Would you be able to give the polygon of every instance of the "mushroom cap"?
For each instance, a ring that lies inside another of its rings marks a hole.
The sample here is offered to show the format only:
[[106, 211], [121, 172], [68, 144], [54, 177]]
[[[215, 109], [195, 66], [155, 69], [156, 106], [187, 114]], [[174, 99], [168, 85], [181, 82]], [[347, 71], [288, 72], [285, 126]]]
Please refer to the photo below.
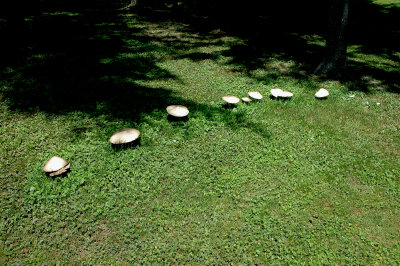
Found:
[[251, 98], [256, 100], [260, 100], [264, 97], [258, 92], [252, 91], [250, 92], [248, 92], [248, 94], [250, 97]]
[[329, 96], [329, 92], [326, 89], [322, 88], [316, 92], [315, 95], [316, 98], [325, 98]]
[[166, 108], [168, 114], [175, 117], [184, 117], [188, 115], [189, 111], [187, 107], [180, 105], [171, 105]]
[[280, 96], [280, 97], [285, 98], [291, 98], [293, 95], [293, 93], [287, 91], [283, 91]]
[[113, 144], [123, 144], [132, 142], [138, 139], [140, 135], [140, 131], [137, 130], [132, 128], [126, 128], [116, 132], [110, 137], [109, 141]]
[[272, 95], [272, 96], [276, 98], [281, 96], [283, 92], [283, 90], [279, 89], [271, 89], [270, 91]]
[[[58, 171], [63, 168], [64, 168], [68, 169], [69, 167], [69, 162], [66, 160], [62, 158], [57, 156], [53, 156], [49, 161], [47, 161], [43, 168], [44, 172], [49, 173]], [[68, 167], [66, 167], [67, 165]]]
[[240, 99], [244, 102], [248, 103], [252, 101], [249, 97], [243, 97]]
[[222, 99], [227, 103], [231, 104], [235, 104], [239, 103], [240, 99], [238, 97], [234, 96], [223, 96]]

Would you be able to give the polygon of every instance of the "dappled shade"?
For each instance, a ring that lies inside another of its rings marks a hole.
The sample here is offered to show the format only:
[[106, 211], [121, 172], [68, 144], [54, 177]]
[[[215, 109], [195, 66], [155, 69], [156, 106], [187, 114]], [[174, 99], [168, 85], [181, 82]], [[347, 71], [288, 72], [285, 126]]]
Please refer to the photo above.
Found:
[[[173, 88], [164, 85], [166, 81], [173, 80], [180, 82], [178, 76], [159, 64], [167, 60], [211, 61], [228, 66], [231, 72], [247, 76], [262, 85], [274, 84], [283, 77], [310, 83], [310, 89], [318, 89], [310, 75], [323, 57], [324, 16], [328, 12], [326, 4], [314, 1], [299, 4], [292, 1], [286, 4], [278, 3], [255, 3], [244, 8], [228, 5], [226, 1], [188, 1], [176, 8], [170, 8], [158, 1], [146, 1], [140, 8], [127, 12], [119, 9], [127, 4], [123, 1], [89, 1], [84, 3], [76, 1], [42, 1], [40, 5], [30, 4], [20, 10], [13, 6], [11, 11], [20, 15], [12, 19], [3, 9], [0, 31], [5, 41], [1, 42], [0, 81], [2, 96], [8, 107], [17, 112], [31, 112], [42, 111], [52, 114], [61, 114], [78, 111], [92, 115], [140, 122], [145, 114], [161, 115], [165, 105], [178, 102], [197, 112], [207, 109], [223, 114], [226, 110], [192, 100], [174, 92]], [[347, 74], [341, 79], [350, 89], [363, 91], [378, 90], [399, 91], [399, 37], [400, 23], [396, 19], [400, 13], [397, 6], [380, 7], [369, 1], [361, 0], [353, 3], [349, 32], [349, 47]], [[360, 60], [360, 53], [369, 54], [367, 60]], [[206, 51], [217, 45], [225, 49]], [[379, 65], [374, 63], [376, 58], [385, 58]], [[318, 12], [308, 7], [319, 7]], [[159, 27], [151, 27], [155, 22]], [[237, 19], [240, 12], [242, 19]]]
[[[37, 1], [25, 6], [14, 5], [3, 9], [0, 31], [5, 41], [1, 42], [0, 80], [3, 97], [11, 109], [26, 112], [40, 110], [56, 114], [78, 110], [97, 116], [101, 114], [138, 121], [143, 113], [150, 113], [156, 110], [161, 110], [166, 103], [180, 102], [191, 105], [196, 103], [185, 102], [169, 88], [145, 86], [142, 81], [160, 81], [178, 78], [158, 63], [166, 59], [212, 60], [217, 62], [221, 56], [229, 59], [223, 62], [237, 72], [244, 73], [258, 82], [267, 85], [284, 76], [306, 81], [323, 56], [322, 38], [326, 22], [324, 18], [328, 10], [325, 4], [316, 1], [280, 3], [255, 3], [239, 7], [223, 1], [188, 1], [176, 8], [170, 8], [157, 1], [147, 1], [138, 9], [134, 9], [135, 16], [127, 16], [119, 8], [125, 6], [126, 2], [96, 1], [81, 2], [75, 1]], [[349, 44], [357, 46], [349, 50], [347, 73], [343, 78], [351, 90], [367, 91], [374, 88], [382, 88], [392, 91], [399, 91], [399, 67], [395, 69], [393, 63], [399, 64], [399, 38], [400, 22], [396, 19], [400, 13], [397, 6], [378, 7], [369, 1], [358, 1], [353, 3], [349, 31]], [[160, 34], [155, 30], [147, 30], [139, 24], [131, 23], [129, 19], [160, 23], [176, 23], [181, 26], [179, 32], [167, 36]], [[238, 37], [242, 41], [231, 41], [224, 44], [227, 48], [218, 52], [184, 52], [192, 48], [221, 43], [221, 39], [228, 35]], [[378, 68], [373, 64], [359, 62], [357, 51], [389, 59]], [[270, 58], [289, 63], [270, 65]], [[254, 74], [257, 69], [266, 69], [265, 73]], [[319, 8], [317, 12], [309, 7]]]

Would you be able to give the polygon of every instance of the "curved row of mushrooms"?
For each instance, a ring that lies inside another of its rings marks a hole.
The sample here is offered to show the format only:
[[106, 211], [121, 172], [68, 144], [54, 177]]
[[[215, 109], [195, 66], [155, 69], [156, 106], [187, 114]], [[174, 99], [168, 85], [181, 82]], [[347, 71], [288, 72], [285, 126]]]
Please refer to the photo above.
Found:
[[[113, 147], [117, 148], [120, 147], [130, 147], [139, 144], [141, 134], [139, 130], [131, 128], [125, 128], [116, 132], [110, 137], [109, 141]], [[70, 171], [70, 163], [65, 159], [54, 155], [43, 167], [43, 171], [48, 175], [53, 177], [57, 176], [64, 175]], [[225, 103], [230, 106], [234, 106], [240, 102], [240, 100], [247, 103], [260, 100], [264, 97], [258, 92], [252, 91], [248, 93], [249, 97], [242, 97], [241, 99], [235, 96], [223, 96], [222, 98]], [[188, 117], [189, 111], [187, 107], [180, 105], [171, 105], [166, 108], [169, 117], [180, 120]], [[293, 93], [279, 89], [270, 89], [271, 97], [278, 99], [280, 98], [285, 99], [290, 99], [293, 95]], [[324, 99], [329, 96], [329, 92], [325, 89], [322, 88], [314, 94], [317, 99]]]
[[[225, 103], [229, 106], [234, 106], [240, 102], [240, 100], [241, 100], [246, 103], [253, 101], [261, 100], [263, 97], [259, 92], [251, 91], [252, 92], [248, 92], [249, 97], [242, 97], [241, 99], [235, 96], [230, 95], [228, 96], [223, 96], [222, 98]], [[293, 93], [288, 91], [284, 91], [281, 89], [276, 88], [270, 90], [271, 96], [271, 98], [278, 99], [290, 99], [293, 97]], [[315, 98], [320, 99], [325, 99], [329, 96], [329, 92], [326, 89], [322, 88], [315, 93]]]

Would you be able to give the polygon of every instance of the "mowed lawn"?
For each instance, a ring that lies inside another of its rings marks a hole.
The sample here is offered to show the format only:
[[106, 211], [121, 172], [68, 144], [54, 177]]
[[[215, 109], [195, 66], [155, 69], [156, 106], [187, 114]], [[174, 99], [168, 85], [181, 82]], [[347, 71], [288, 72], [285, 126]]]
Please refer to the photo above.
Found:
[[[376, 53], [365, 53], [357, 43], [349, 47], [349, 65], [351, 75], [360, 74], [360, 78], [342, 82], [320, 79], [308, 74], [313, 69], [296, 56], [282, 53], [281, 45], [294, 39], [302, 43], [297, 52], [307, 54], [323, 49], [322, 37], [314, 35], [282, 35], [279, 40], [272, 38], [267, 45], [254, 48], [247, 39], [216, 30], [206, 33], [196, 32], [188, 24], [176, 21], [151, 21], [147, 16], [117, 12], [113, 17], [96, 15], [96, 20], [87, 19], [91, 14], [50, 11], [37, 20], [28, 21], [39, 36], [29, 47], [19, 51], [25, 55], [1, 68], [0, 160], [0, 264], [82, 263], [87, 264], [296, 264], [400, 264], [400, 105], [399, 84], [374, 73], [386, 73], [398, 78], [400, 52], [387, 56]], [[141, 130], [141, 147], [114, 152], [107, 140], [114, 132], [127, 126]], [[44, 175], [42, 167], [54, 154], [68, 159], [72, 170], [67, 177], [54, 179]], [[265, 97], [261, 100], [229, 109], [223, 108], [222, 95], [247, 96], [248, 91], [258, 91]], [[190, 109], [188, 122], [168, 122], [165, 107], [171, 104], [182, 104]], [[269, 98], [271, 88], [280, 88], [295, 93], [291, 101], [278, 101]], [[327, 88], [331, 94], [327, 100], [315, 100], [314, 93], [320, 88]], [[64, 27], [58, 32], [51, 32], [53, 18]], [[88, 30], [76, 27], [81, 21], [92, 23]], [[357, 74], [357, 69], [371, 70]]]

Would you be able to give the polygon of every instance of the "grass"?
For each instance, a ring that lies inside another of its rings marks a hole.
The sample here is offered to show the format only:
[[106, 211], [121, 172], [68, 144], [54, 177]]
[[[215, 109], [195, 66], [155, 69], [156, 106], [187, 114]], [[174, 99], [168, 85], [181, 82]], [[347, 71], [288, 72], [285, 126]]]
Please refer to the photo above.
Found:
[[374, 3], [381, 5], [384, 5], [397, 6], [397, 7], [400, 6], [400, 1], [390, 0], [374, 0]]
[[[78, 44], [67, 38], [52, 39], [55, 43], [43, 49], [44, 42], [27, 51], [24, 58], [10, 62], [2, 69], [0, 117], [1, 130], [0, 183], [0, 264], [82, 263], [87, 264], [295, 264], [399, 264], [400, 170], [400, 104], [397, 83], [378, 73], [397, 73], [400, 65], [398, 53], [391, 57], [376, 53], [365, 53], [359, 44], [349, 46], [349, 70], [355, 72], [359, 68], [377, 70], [359, 74], [364, 78], [349, 79], [342, 82], [315, 78], [302, 72], [310, 67], [295, 54], [285, 55], [278, 51], [280, 40], [272, 40], [266, 48], [252, 48], [247, 39], [227, 34], [218, 36], [192, 31], [189, 24], [170, 21], [155, 22], [143, 15], [118, 13], [115, 22], [108, 16], [101, 16], [90, 41], [80, 39], [82, 32], [72, 32], [70, 38], [83, 44], [63, 53], [56, 50]], [[115, 152], [107, 142], [111, 134], [124, 127], [135, 127], [142, 132], [141, 147]], [[53, 179], [42, 174], [42, 166], [54, 154], [70, 160], [72, 170], [67, 177]], [[222, 96], [228, 94], [243, 96], [255, 89], [265, 96], [261, 102], [240, 105], [233, 109], [222, 109]], [[189, 122], [167, 122], [165, 107], [169, 104], [184, 104], [190, 109]], [[268, 98], [269, 90], [276, 87], [292, 91], [295, 95], [291, 101], [275, 101]], [[320, 36], [302, 35], [295, 37], [305, 41], [303, 51], [323, 48]], [[312, 95], [321, 87], [328, 89], [332, 95], [326, 101], [316, 101]], [[80, 13], [72, 10], [48, 15], [63, 20], [66, 13], [73, 23]], [[294, 35], [283, 35], [290, 40]]]

